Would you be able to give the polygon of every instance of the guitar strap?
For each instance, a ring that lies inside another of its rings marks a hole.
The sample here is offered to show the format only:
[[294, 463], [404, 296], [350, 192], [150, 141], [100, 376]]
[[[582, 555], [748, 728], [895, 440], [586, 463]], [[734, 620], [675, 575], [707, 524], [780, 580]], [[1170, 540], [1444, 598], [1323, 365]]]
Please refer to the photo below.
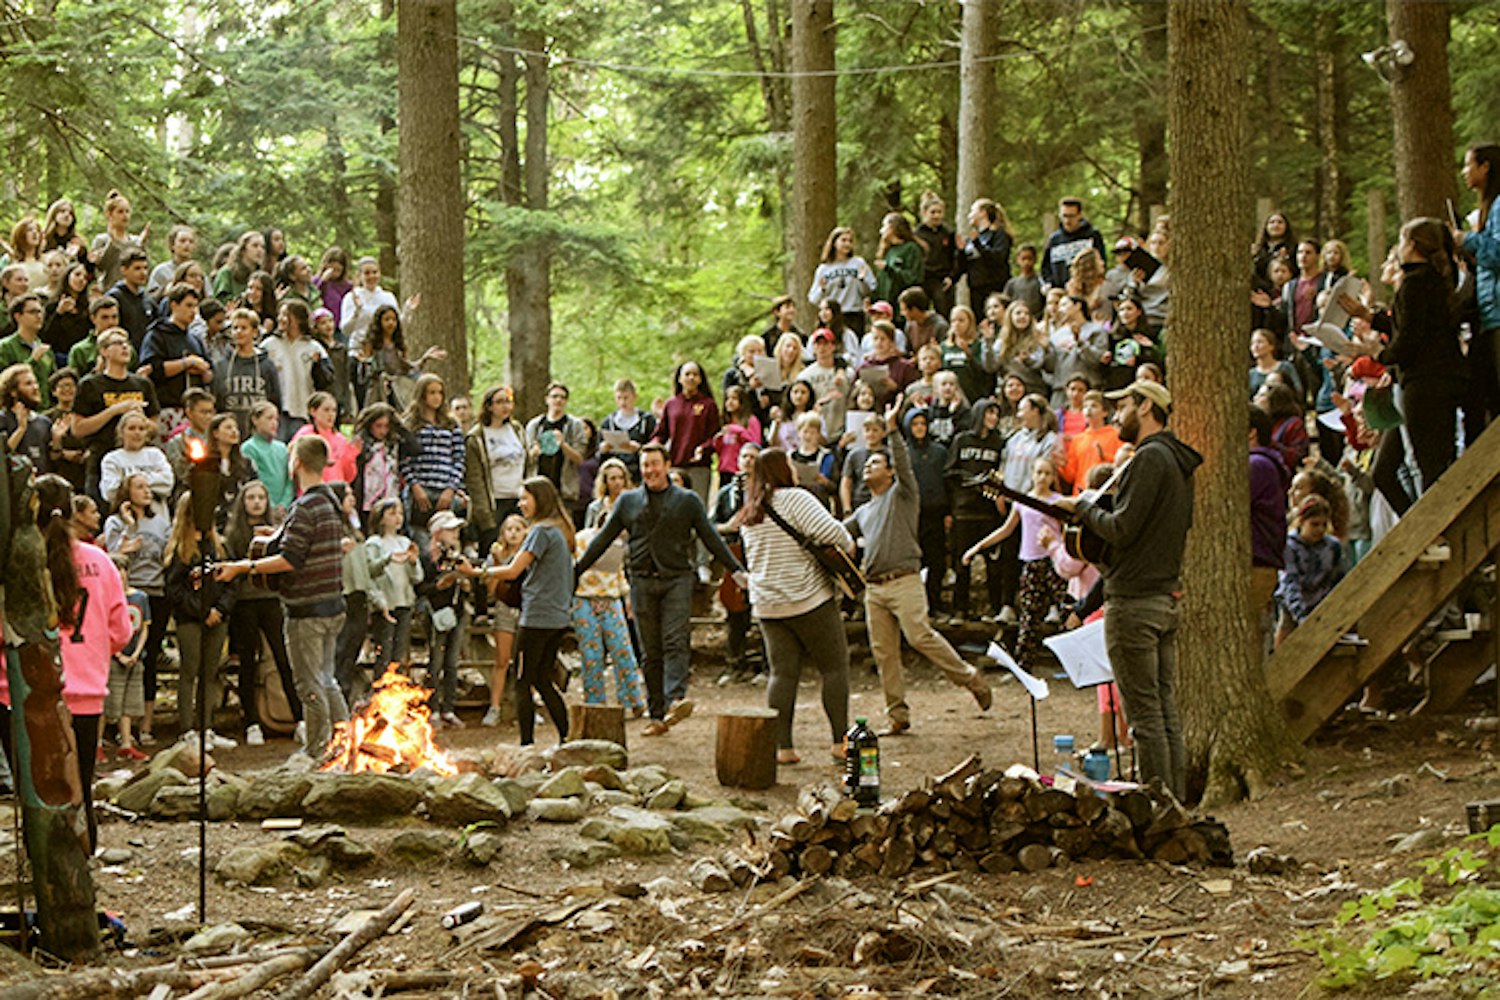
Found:
[[764, 513], [779, 527], [796, 541], [802, 548], [810, 550], [816, 545], [808, 539], [806, 535], [796, 529], [779, 514], [774, 509], [771, 503], [767, 502], [763, 506]]

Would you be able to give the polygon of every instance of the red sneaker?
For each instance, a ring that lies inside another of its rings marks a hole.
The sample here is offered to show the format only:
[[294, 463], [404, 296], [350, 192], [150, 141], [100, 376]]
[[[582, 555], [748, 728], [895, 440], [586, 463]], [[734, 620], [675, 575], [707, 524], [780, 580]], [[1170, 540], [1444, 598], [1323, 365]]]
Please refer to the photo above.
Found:
[[100, 764], [106, 763], [108, 759], [108, 755], [102, 745], [96, 748], [96, 762]]
[[117, 758], [135, 761], [145, 761], [149, 759], [149, 755], [134, 746], [127, 746], [117, 749]]

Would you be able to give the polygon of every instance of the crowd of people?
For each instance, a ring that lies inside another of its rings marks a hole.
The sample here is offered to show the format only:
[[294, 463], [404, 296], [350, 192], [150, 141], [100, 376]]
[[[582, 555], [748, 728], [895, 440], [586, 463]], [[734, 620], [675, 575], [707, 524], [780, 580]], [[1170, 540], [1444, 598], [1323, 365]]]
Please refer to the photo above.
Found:
[[[691, 604], [720, 564], [731, 671], [767, 673], [767, 701], [779, 712], [781, 760], [794, 763], [793, 714], [802, 667], [818, 670], [834, 755], [849, 723], [844, 619], [864, 618], [885, 694], [887, 735], [913, 728], [900, 663], [903, 638], [987, 710], [991, 689], [936, 627], [989, 622], [1023, 666], [1035, 666], [1045, 634], [1101, 615], [1118, 686], [1100, 691], [1100, 742], [1114, 746], [1130, 718], [1144, 776], [1183, 792], [1183, 753], [1173, 686], [1181, 563], [1199, 455], [1170, 432], [1170, 218], [1107, 244], [1074, 197], [1059, 202], [1059, 228], [1040, 246], [1017, 242], [1003, 207], [980, 198], [955, 232], [937, 195], [923, 195], [917, 226], [899, 211], [883, 218], [873, 259], [860, 257], [852, 230], [834, 228], [806, 293], [818, 325], [800, 330], [795, 298], [776, 298], [765, 330], [742, 337], [720, 378], [695, 360], [676, 366], [671, 395], [642, 406], [631, 377], [614, 384], [615, 409], [596, 420], [570, 412], [569, 387], [553, 381], [540, 414], [516, 414], [513, 389], [494, 384], [473, 405], [425, 367], [442, 352], [410, 353], [402, 332], [420, 298], [397, 303], [373, 261], [330, 247], [311, 260], [290, 250], [281, 229], [249, 230], [202, 263], [193, 229], [175, 226], [154, 269], [126, 198], [113, 191], [103, 204], [107, 231], [86, 242], [67, 200], [15, 226], [0, 272], [8, 328], [0, 346], [0, 426], [10, 450], [29, 457], [48, 496], [39, 515], [50, 541], [71, 546], [79, 578], [119, 577], [95, 602], [64, 581], [65, 625], [107, 607], [108, 642], [83, 644], [75, 712], [92, 719], [97, 754], [136, 758], [155, 741], [158, 666], [174, 623], [179, 727], [197, 710], [214, 719], [225, 650], [237, 665], [244, 740], [265, 742], [257, 695], [264, 638], [298, 724], [299, 752], [317, 758], [384, 665], [411, 666], [413, 633], [425, 633], [432, 722], [457, 728], [458, 666], [471, 623], [494, 634], [496, 661], [485, 725], [499, 725], [504, 676], [511, 670], [522, 743], [534, 741], [536, 701], [566, 738], [557, 656], [569, 631], [577, 635], [584, 700], [618, 699], [659, 736], [690, 711]], [[1495, 148], [1476, 147], [1464, 164], [1481, 209], [1468, 232], [1428, 219], [1408, 221], [1382, 277], [1397, 288], [1388, 310], [1370, 285], [1347, 284], [1348, 248], [1294, 240], [1286, 215], [1272, 214], [1254, 248], [1249, 372], [1255, 598], [1294, 626], [1370, 543], [1377, 496], [1399, 517], [1494, 411], [1500, 226], [1493, 216]], [[835, 549], [860, 566], [867, 584], [858, 598], [841, 593], [825, 564]], [[1092, 566], [1068, 540], [1080, 525], [1112, 549]]]

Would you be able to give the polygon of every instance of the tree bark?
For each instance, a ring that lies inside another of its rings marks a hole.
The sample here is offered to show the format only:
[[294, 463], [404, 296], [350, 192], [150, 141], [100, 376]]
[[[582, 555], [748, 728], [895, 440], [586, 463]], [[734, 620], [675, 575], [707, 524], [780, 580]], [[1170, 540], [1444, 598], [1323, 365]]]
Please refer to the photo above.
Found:
[[815, 310], [808, 302], [805, 294], [818, 264], [822, 246], [837, 220], [836, 106], [835, 47], [832, 0], [791, 0], [792, 32], [792, 107], [793, 135], [792, 287], [790, 291], [799, 308], [799, 327], [809, 331], [815, 328]]
[[[1141, 232], [1147, 231], [1153, 221], [1150, 216], [1152, 206], [1167, 204], [1168, 197], [1169, 162], [1167, 155], [1167, 124], [1165, 110], [1159, 100], [1148, 99], [1138, 102], [1134, 125], [1139, 154], [1139, 171], [1137, 217]], [[1141, 64], [1149, 72], [1166, 65], [1168, 48], [1167, 5], [1159, 0], [1144, 0], [1135, 4], [1142, 56]]]
[[958, 160], [956, 202], [950, 215], [956, 220], [966, 219], [969, 207], [976, 199], [988, 196], [994, 165], [990, 135], [994, 127], [993, 100], [995, 89], [995, 65], [993, 61], [997, 42], [998, 0], [963, 0], [960, 48], [960, 87], [958, 133]]
[[11, 703], [12, 767], [23, 822], [26, 851], [31, 862], [38, 917], [48, 952], [70, 962], [96, 957], [100, 949], [94, 890], [88, 859], [88, 825], [84, 809], [78, 754], [94, 750], [76, 747], [71, 714], [63, 698], [63, 679], [50, 580], [46, 568], [45, 545], [32, 515], [31, 464], [23, 458], [6, 455], [0, 447], [0, 534], [6, 539], [0, 558], [5, 574], [3, 601], [6, 630], [19, 644], [7, 644], [5, 655]]
[[400, 0], [398, 16], [399, 171], [400, 185], [398, 214], [403, 298], [420, 294], [421, 306], [412, 314], [407, 340], [412, 357], [433, 346], [445, 349], [448, 359], [428, 364], [443, 377], [450, 397], [469, 393], [464, 284], [464, 203], [459, 126], [457, 0]]
[[1399, 213], [1404, 221], [1424, 215], [1446, 220], [1447, 202], [1458, 198], [1448, 53], [1450, 9], [1446, 0], [1387, 0], [1386, 11], [1390, 41], [1405, 41], [1415, 57], [1410, 66], [1393, 66], [1390, 85]]
[[1343, 45], [1339, 27], [1339, 11], [1334, 5], [1319, 9], [1315, 24], [1316, 73], [1315, 90], [1317, 136], [1321, 154], [1321, 162], [1316, 176], [1318, 197], [1317, 230], [1320, 240], [1341, 239], [1345, 234], [1345, 208], [1349, 184], [1343, 165], [1346, 136], [1341, 117], [1347, 113], [1343, 66]]
[[1223, 319], [1242, 313], [1246, 282], [1243, 247], [1250, 244], [1252, 199], [1249, 185], [1248, 52], [1247, 0], [1197, 0], [1169, 5], [1169, 127], [1172, 146], [1173, 294], [1172, 298], [1174, 423], [1177, 433], [1205, 457], [1194, 478], [1196, 510], [1184, 565], [1185, 603], [1179, 643], [1180, 702], [1188, 745], [1190, 788], [1202, 788], [1204, 801], [1220, 802], [1258, 793], [1270, 780], [1289, 747], [1280, 713], [1271, 700], [1262, 670], [1257, 623], [1249, 614], [1248, 422], [1244, 390], [1243, 331]]
[[[376, 186], [374, 209], [374, 223], [378, 258], [385, 281], [399, 283], [399, 265], [397, 251], [397, 206], [396, 179], [377, 157], [375, 162]], [[397, 56], [388, 38], [382, 37], [377, 48], [381, 58], [387, 65]], [[378, 126], [381, 136], [385, 137], [397, 127], [391, 115], [382, 111], [378, 117]], [[381, 0], [380, 18], [387, 21], [395, 16], [396, 0]]]
[[[543, 235], [530, 238], [520, 251], [519, 259], [507, 270], [510, 380], [516, 391], [516, 414], [523, 420], [544, 410], [545, 389], [551, 378], [550, 272], [551, 240]], [[524, 207], [533, 212], [544, 212], [548, 206], [548, 129], [549, 83], [545, 34], [535, 29], [519, 32], [520, 47], [530, 54], [525, 56], [525, 114]]]

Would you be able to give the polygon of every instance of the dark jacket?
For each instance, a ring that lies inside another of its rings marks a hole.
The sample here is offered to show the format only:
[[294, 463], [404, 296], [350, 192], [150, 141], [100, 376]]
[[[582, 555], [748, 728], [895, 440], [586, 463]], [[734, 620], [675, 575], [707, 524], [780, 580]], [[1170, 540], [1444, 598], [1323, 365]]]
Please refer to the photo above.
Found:
[[999, 406], [993, 399], [985, 398], [975, 403], [971, 409], [970, 428], [957, 435], [950, 449], [945, 475], [949, 485], [954, 518], [966, 520], [993, 520], [998, 514], [994, 501], [983, 496], [978, 486], [969, 484], [999, 467], [1004, 454], [1004, 438], [998, 428], [985, 432], [984, 415], [987, 410]]
[[943, 280], [957, 274], [957, 247], [954, 230], [943, 222], [936, 228], [921, 223], [915, 227], [915, 234], [926, 246], [923, 283], [940, 285]]
[[166, 566], [165, 595], [177, 621], [203, 623], [210, 610], [217, 609], [226, 621], [234, 606], [237, 594], [237, 584], [225, 584], [217, 580], [212, 570], [204, 572], [202, 562], [188, 564], [171, 557]]
[[1041, 260], [1040, 272], [1043, 282], [1050, 287], [1063, 287], [1069, 279], [1071, 262], [1077, 255], [1092, 246], [1099, 254], [1102, 261], [1108, 260], [1102, 235], [1084, 218], [1077, 229], [1070, 233], [1060, 228], [1050, 235], [1044, 247]]
[[132, 346], [139, 356], [148, 330], [156, 318], [156, 312], [143, 290], [139, 292], [131, 292], [122, 280], [117, 282], [106, 293], [117, 301], [119, 308], [119, 326], [129, 332]]
[[663, 490], [655, 493], [644, 486], [625, 491], [617, 500], [604, 524], [576, 565], [576, 572], [581, 574], [601, 556], [622, 530], [629, 532], [628, 570], [632, 578], [651, 577], [669, 577], [692, 574], [694, 566], [695, 535], [721, 564], [735, 571], [743, 569], [709, 521], [702, 501], [690, 490], [670, 484]]
[[1076, 506], [1082, 521], [1114, 547], [1111, 563], [1101, 567], [1107, 598], [1156, 596], [1175, 593], [1181, 589], [1180, 575], [1186, 537], [1193, 520], [1193, 495], [1192, 474], [1203, 461], [1202, 456], [1165, 429], [1144, 439], [1118, 480], [1112, 510], [1106, 510], [1085, 498]]
[[1432, 265], [1424, 262], [1402, 264], [1404, 276], [1395, 296], [1392, 309], [1393, 338], [1378, 358], [1382, 364], [1397, 367], [1401, 382], [1438, 377], [1459, 381], [1465, 378], [1466, 367], [1460, 345], [1458, 323], [1453, 290]]
[[141, 348], [141, 365], [150, 367], [150, 378], [156, 388], [159, 404], [163, 406], [181, 406], [182, 395], [189, 385], [189, 374], [184, 370], [173, 376], [166, 375], [164, 366], [167, 361], [179, 360], [192, 354], [207, 359], [208, 352], [200, 337], [176, 325], [168, 314], [152, 323]]
[[967, 274], [976, 313], [983, 314], [983, 299], [991, 292], [1001, 290], [1011, 277], [1010, 260], [1012, 238], [1004, 229], [993, 228], [978, 233], [966, 242], [955, 258], [955, 281], [961, 275]]
[[950, 450], [957, 436], [970, 426], [970, 409], [960, 405], [951, 411], [936, 400], [932, 404], [924, 409], [929, 421], [929, 436], [937, 443], [942, 444]]
[[907, 412], [903, 420], [903, 428], [908, 446], [909, 458], [917, 481], [921, 500], [921, 511], [924, 516], [943, 516], [949, 513], [951, 506], [947, 490], [946, 470], [949, 456], [948, 448], [933, 439], [929, 433], [919, 441], [911, 435], [911, 421], [915, 415], [921, 414], [925, 417], [925, 411], [914, 409]]
[[1279, 452], [1271, 447], [1252, 446], [1249, 455], [1250, 517], [1252, 566], [1281, 569], [1284, 563], [1287, 498], [1290, 476]]
[[235, 414], [242, 438], [252, 433], [249, 414], [257, 402], [270, 401], [281, 411], [281, 395], [278, 371], [264, 352], [258, 351], [250, 357], [243, 357], [236, 353], [232, 354], [215, 367], [212, 385], [216, 408], [222, 412], [231, 412]]

